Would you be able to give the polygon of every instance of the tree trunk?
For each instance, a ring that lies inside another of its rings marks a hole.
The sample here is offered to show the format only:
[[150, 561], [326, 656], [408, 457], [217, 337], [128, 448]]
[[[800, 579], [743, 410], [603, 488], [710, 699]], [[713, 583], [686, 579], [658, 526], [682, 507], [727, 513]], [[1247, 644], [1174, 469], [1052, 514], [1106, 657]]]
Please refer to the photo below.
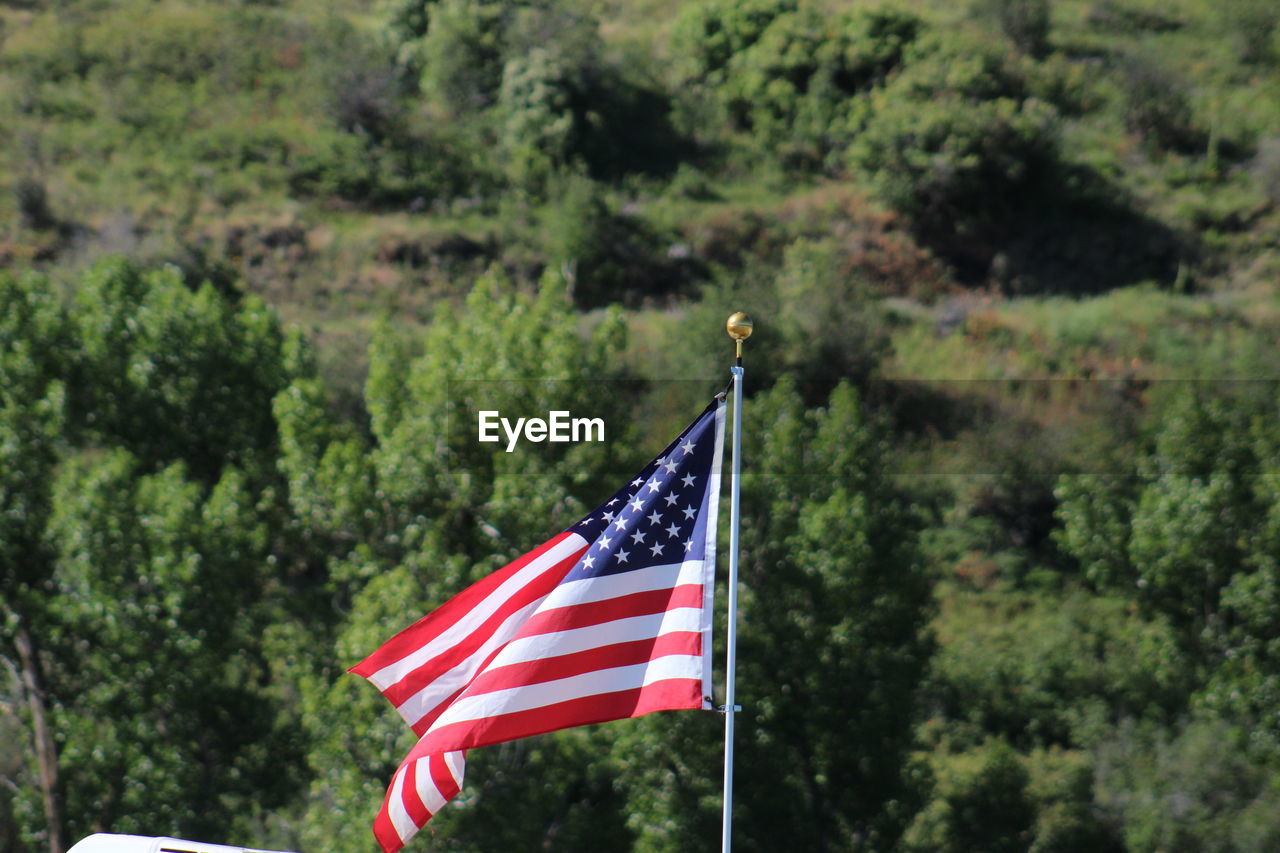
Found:
[[65, 853], [66, 848], [63, 840], [63, 820], [58, 781], [58, 769], [56, 748], [46, 715], [47, 705], [38, 657], [34, 642], [26, 626], [19, 623], [14, 640], [21, 664], [23, 685], [32, 719], [35, 745], [48, 837], [48, 853]]

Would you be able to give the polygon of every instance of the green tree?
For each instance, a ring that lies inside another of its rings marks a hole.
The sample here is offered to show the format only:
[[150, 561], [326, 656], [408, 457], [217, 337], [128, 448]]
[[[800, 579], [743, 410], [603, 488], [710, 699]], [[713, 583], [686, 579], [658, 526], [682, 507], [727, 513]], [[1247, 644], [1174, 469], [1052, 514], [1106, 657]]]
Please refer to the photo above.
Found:
[[1029, 849], [1035, 812], [1028, 790], [1030, 777], [1019, 756], [1006, 742], [997, 740], [969, 753], [952, 758], [938, 780], [936, 798], [914, 823], [906, 839], [906, 849], [942, 853], [1012, 853]]
[[[847, 385], [834, 390], [826, 407], [807, 413], [792, 383], [783, 380], [773, 391], [752, 398], [745, 410], [742, 558], [738, 699], [742, 705], [736, 743], [735, 846], [745, 850], [775, 850], [790, 846], [811, 850], [890, 850], [913, 812], [916, 794], [908, 752], [912, 743], [916, 692], [933, 646], [925, 626], [931, 606], [928, 581], [916, 558], [913, 518], [891, 491], [880, 467], [882, 438]], [[641, 735], [620, 739], [616, 756], [627, 761], [624, 778], [640, 850], [712, 850], [718, 841], [719, 721], [709, 715], [673, 715], [647, 721]]]
[[[621, 325], [613, 315], [588, 339], [581, 337], [562, 280], [547, 278], [536, 294], [524, 293], [501, 277], [482, 278], [460, 311], [442, 310], [417, 348], [385, 329], [374, 341], [367, 397], [375, 443], [362, 452], [344, 449], [353, 438], [332, 427], [315, 426], [322, 411], [303, 386], [290, 389], [276, 403], [287, 424], [284, 463], [293, 501], [321, 531], [368, 530], [339, 544], [327, 564], [328, 586], [339, 606], [333, 651], [320, 656], [300, 678], [313, 745], [309, 763], [316, 772], [302, 834], [307, 844], [354, 849], [367, 843], [367, 824], [350, 816], [375, 814], [394, 770], [413, 742], [407, 727], [372, 687], [333, 668], [332, 658], [353, 665], [391, 635], [476, 580], [568, 525], [645, 461], [629, 447], [625, 398], [599, 394], [600, 383], [620, 380], [608, 361], [623, 343]], [[476, 751], [469, 756], [466, 786], [458, 800], [433, 820], [432, 829], [458, 850], [480, 850], [548, 843], [605, 845], [600, 849], [627, 849], [605, 750], [587, 747], [599, 733], [566, 732]], [[509, 454], [476, 441], [476, 413], [480, 408], [530, 416], [557, 409], [603, 417], [615, 432], [602, 444], [556, 445]], [[352, 479], [373, 491], [367, 520], [333, 486], [347, 488]], [[539, 778], [557, 780], [539, 788]]]
[[206, 498], [178, 464], [149, 475], [139, 475], [137, 462], [124, 450], [78, 455], [63, 467], [54, 489], [49, 538], [58, 555], [42, 620], [48, 687], [57, 700], [56, 725], [68, 825], [76, 838], [102, 826], [121, 832], [226, 837], [238, 812], [275, 805], [287, 790], [297, 758], [273, 739], [273, 715], [259, 688], [266, 671], [255, 641], [260, 628], [265, 543], [253, 496], [239, 473], [229, 469]]
[[[19, 279], [0, 273], [0, 660], [4, 665], [0, 694], [5, 698], [0, 715], [7, 729], [22, 732], [16, 743], [1, 750], [6, 794], [0, 795], [0, 821], [21, 828], [29, 839], [39, 838], [51, 849], [62, 845], [66, 837], [57, 750], [38, 622], [53, 556], [43, 536], [52, 506], [49, 482], [67, 439], [67, 384], [74, 355], [72, 328], [56, 297], [43, 280], [31, 275]], [[29, 820], [10, 819], [11, 791], [25, 792]]]
[[1246, 383], [1213, 389], [1190, 388], [1177, 395], [1157, 419], [1148, 451], [1135, 461], [1131, 486], [1090, 492], [1083, 484], [1065, 481], [1059, 490], [1064, 548], [1083, 563], [1091, 579], [1132, 598], [1150, 614], [1168, 621], [1195, 674], [1195, 707], [1253, 730], [1250, 746], [1274, 758], [1280, 733], [1274, 719], [1280, 665], [1273, 640], [1278, 627], [1270, 605], [1280, 585], [1273, 545], [1280, 497], [1275, 462], [1280, 445], [1275, 423], [1275, 403], [1266, 384]]
[[258, 297], [229, 300], [207, 284], [193, 290], [185, 285], [177, 268], [169, 267], [148, 271], [125, 259], [108, 259], [84, 274], [77, 291], [73, 319], [82, 350], [82, 376], [72, 399], [77, 407], [77, 418], [94, 442], [125, 447], [146, 467], [154, 470], [179, 459], [187, 464], [191, 475], [212, 484], [226, 465], [235, 465], [254, 477], [271, 477], [278, 447], [270, 400], [287, 384], [283, 331], [272, 313]]
[[107, 261], [84, 274], [68, 311], [63, 309], [50, 283], [38, 277], [0, 279], [4, 318], [0, 326], [0, 495], [3, 499], [0, 575], [4, 616], [0, 650], [17, 682], [10, 686], [31, 750], [12, 809], [24, 839], [53, 848], [94, 828], [205, 835], [244, 832], [250, 813], [277, 805], [297, 780], [278, 765], [299, 766], [280, 718], [281, 694], [271, 692], [260, 640], [263, 626], [276, 616], [271, 549], [280, 542], [283, 521], [275, 495], [275, 426], [262, 409], [288, 377], [278, 322], [256, 299], [237, 305], [208, 286], [191, 291], [172, 268], [149, 273], [124, 261]]
[[1097, 747], [1097, 801], [1107, 819], [1122, 826], [1125, 849], [1139, 853], [1174, 850], [1245, 851], [1266, 849], [1280, 839], [1280, 798], [1272, 769], [1252, 757], [1236, 730], [1221, 721], [1206, 720], [1160, 731], [1133, 725], [1120, 727], [1112, 738]]

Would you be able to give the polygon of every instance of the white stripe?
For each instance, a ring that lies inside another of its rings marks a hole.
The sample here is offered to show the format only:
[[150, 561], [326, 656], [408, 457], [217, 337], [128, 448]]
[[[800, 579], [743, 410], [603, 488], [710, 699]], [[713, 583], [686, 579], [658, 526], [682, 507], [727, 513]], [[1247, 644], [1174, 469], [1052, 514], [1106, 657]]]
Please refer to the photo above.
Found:
[[434, 731], [450, 724], [471, 721], [539, 708], [570, 700], [639, 688], [668, 679], [702, 679], [702, 656], [670, 655], [641, 664], [596, 671], [549, 682], [512, 688], [460, 699], [435, 721], [428, 731]]
[[672, 632], [699, 632], [701, 625], [701, 607], [681, 607], [658, 613], [618, 619], [596, 625], [530, 636], [513, 641], [499, 653], [485, 671], [489, 672], [503, 666], [543, 659], [548, 657], [574, 653], [631, 641], [651, 639]]
[[417, 760], [416, 786], [418, 795], [430, 815], [435, 815], [448, 801], [439, 790], [431, 774], [430, 765], [430, 757]]
[[703, 576], [704, 591], [702, 637], [704, 709], [713, 708], [712, 665], [715, 568], [716, 561], [717, 528], [724, 444], [724, 427], [726, 416], [726, 406], [723, 401], [717, 408], [715, 416], [714, 439], [714, 451], [707, 492], [704, 498], [703, 510], [706, 521], [703, 560], [704, 571]]
[[473, 679], [488, 656], [515, 636], [528, 619], [538, 608], [543, 599], [538, 599], [510, 615], [477, 650], [404, 701], [397, 709], [410, 726], [414, 725]]
[[456, 783], [460, 789], [463, 782], [465, 767], [465, 757], [463, 751], [451, 751], [445, 753], [445, 760]]
[[701, 584], [703, 577], [703, 564], [699, 558], [678, 563], [651, 566], [647, 568], [562, 583], [548, 595], [540, 609], [545, 611], [551, 608], [605, 600], [630, 594], [668, 588], [684, 584]]
[[388, 814], [393, 827], [403, 843], [416, 833], [419, 828], [408, 814], [402, 799], [404, 783], [407, 772], [407, 765], [403, 765], [396, 773], [388, 799]]
[[478, 628], [509, 599], [540, 574], [590, 544], [583, 537], [571, 532], [563, 540], [510, 577], [478, 604], [469, 610], [455, 623], [426, 645], [415, 650], [398, 661], [388, 665], [369, 676], [369, 680], [384, 691], [426, 662], [458, 644]]

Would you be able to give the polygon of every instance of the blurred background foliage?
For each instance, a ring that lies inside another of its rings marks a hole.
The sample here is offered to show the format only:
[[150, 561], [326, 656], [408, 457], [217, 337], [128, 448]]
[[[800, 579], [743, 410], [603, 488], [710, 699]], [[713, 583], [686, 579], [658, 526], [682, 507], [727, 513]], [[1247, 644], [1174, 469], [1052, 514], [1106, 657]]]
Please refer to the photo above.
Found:
[[[723, 317], [741, 307], [758, 317], [749, 352], [736, 844], [744, 851], [1262, 851], [1280, 846], [1280, 351], [1280, 7], [1267, 0], [909, 0], [354, 0], [329, 3], [138, 0], [0, 0], [0, 853], [62, 850], [90, 831], [135, 832], [312, 851], [373, 849], [368, 825], [411, 736], [369, 686], [344, 672], [394, 631], [576, 518], [648, 458], [723, 384]], [[414, 844], [421, 849], [711, 851], [719, 843], [719, 717], [665, 713], [476, 751], [463, 793]], [[479, 407], [530, 413], [558, 408], [605, 417], [611, 441], [512, 454], [481, 452], [465, 428]]]

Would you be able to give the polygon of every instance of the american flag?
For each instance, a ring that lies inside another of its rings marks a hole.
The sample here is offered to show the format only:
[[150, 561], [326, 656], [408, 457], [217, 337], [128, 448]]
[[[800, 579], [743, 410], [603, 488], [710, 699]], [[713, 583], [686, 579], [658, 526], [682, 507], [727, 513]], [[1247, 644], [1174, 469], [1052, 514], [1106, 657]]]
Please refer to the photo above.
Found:
[[724, 402], [720, 396], [680, 436], [621, 489], [573, 526], [468, 588], [393, 638], [350, 671], [367, 678], [384, 694], [420, 738], [395, 773], [373, 828], [385, 853], [397, 851], [461, 789], [467, 749], [564, 728], [636, 716], [659, 710], [712, 708], [710, 650], [717, 510], [723, 446]]

